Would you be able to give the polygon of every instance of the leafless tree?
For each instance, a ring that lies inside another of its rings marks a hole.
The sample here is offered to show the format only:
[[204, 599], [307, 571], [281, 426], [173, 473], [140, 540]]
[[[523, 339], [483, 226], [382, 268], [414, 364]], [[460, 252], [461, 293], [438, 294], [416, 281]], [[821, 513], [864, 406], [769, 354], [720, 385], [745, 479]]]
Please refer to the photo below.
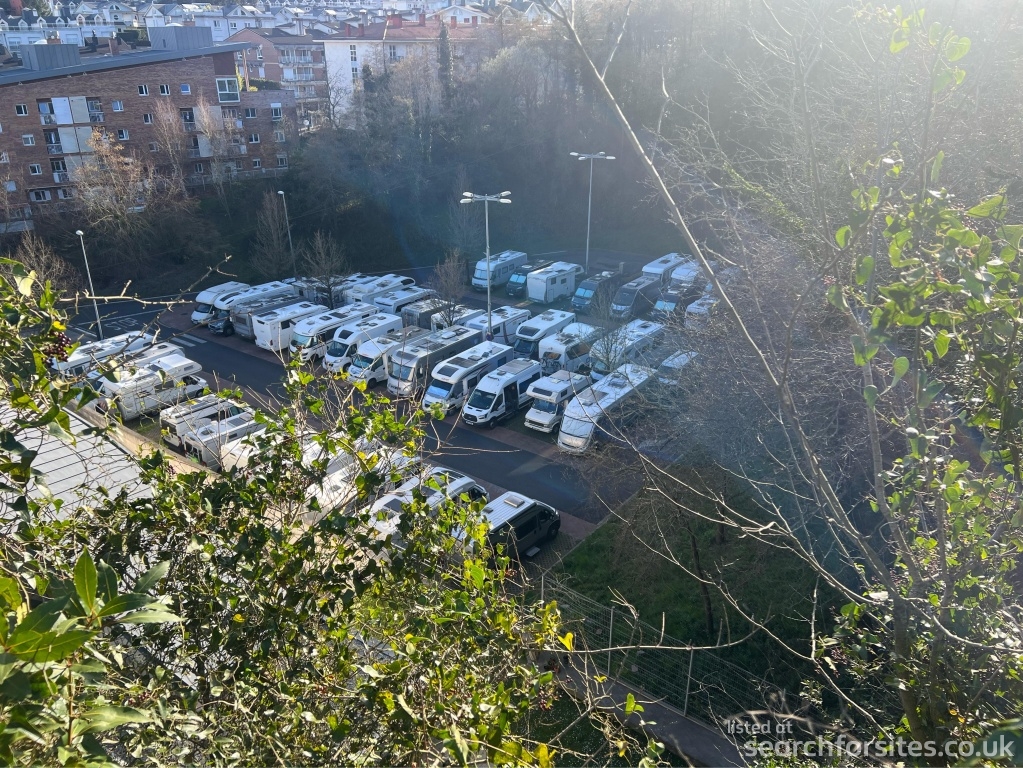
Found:
[[269, 280], [276, 280], [287, 276], [294, 267], [290, 253], [288, 234], [288, 224], [283, 206], [277, 194], [269, 190], [264, 193], [262, 203], [256, 219], [256, 232], [253, 249], [253, 267], [263, 277]]
[[[32, 232], [24, 232], [11, 257], [36, 274], [36, 285], [40, 286], [47, 282], [51, 283], [54, 289], [68, 295], [73, 294], [83, 286], [82, 274], [73, 265], [59, 255], [39, 236]], [[9, 265], [3, 264], [0, 268], [0, 274], [9, 279], [14, 275]]]
[[304, 271], [310, 276], [318, 280], [323, 286], [330, 305], [333, 309], [335, 299], [334, 294], [336, 289], [351, 270], [350, 265], [345, 248], [334, 239], [332, 235], [317, 229], [312, 239], [306, 242], [302, 248], [302, 262]]
[[[195, 126], [194, 114], [184, 114], [168, 100], [160, 100], [155, 104], [153, 129], [155, 135], [158, 155], [156, 161], [162, 177], [169, 179], [183, 181], [183, 170], [188, 157], [192, 137], [198, 137], [198, 133], [186, 131], [186, 123]], [[186, 121], [185, 117], [191, 117], [191, 121]]]
[[206, 159], [210, 172], [210, 179], [223, 205], [227, 207], [226, 185], [233, 180], [236, 169], [235, 155], [242, 139], [226, 126], [221, 108], [201, 97], [194, 108], [195, 124], [199, 138], [201, 155]]
[[430, 281], [430, 287], [436, 291], [438, 297], [446, 303], [440, 314], [447, 325], [451, 325], [460, 307], [459, 302], [464, 295], [466, 286], [467, 264], [459, 250], [451, 249], [447, 253], [444, 259], [435, 267], [433, 275]]

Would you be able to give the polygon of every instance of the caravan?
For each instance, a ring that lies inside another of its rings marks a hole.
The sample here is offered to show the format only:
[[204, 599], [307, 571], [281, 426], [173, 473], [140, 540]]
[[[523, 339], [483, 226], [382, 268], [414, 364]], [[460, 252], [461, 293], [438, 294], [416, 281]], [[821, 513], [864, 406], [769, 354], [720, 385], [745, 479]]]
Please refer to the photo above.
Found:
[[465, 350], [481, 341], [480, 331], [458, 326], [453, 327], [432, 333], [416, 340], [414, 344], [388, 353], [388, 390], [394, 395], [412, 397], [425, 388], [431, 370], [437, 363]]
[[528, 390], [531, 384], [542, 376], [540, 365], [537, 361], [516, 359], [483, 377], [462, 408], [462, 418], [467, 424], [494, 428], [500, 420], [513, 416], [518, 410], [531, 402]]
[[644, 266], [642, 270], [642, 276], [651, 276], [657, 279], [660, 287], [667, 287], [671, 281], [672, 275], [675, 270], [687, 262], [686, 258], [677, 253], [670, 253]]
[[248, 436], [266, 430], [266, 424], [257, 420], [254, 412], [248, 409], [241, 413], [221, 421], [212, 422], [194, 432], [184, 435], [183, 446], [185, 454], [202, 465], [215, 470], [221, 469], [223, 457], [230, 449], [231, 444]]
[[583, 275], [583, 266], [569, 262], [556, 262], [548, 267], [529, 273], [527, 280], [527, 295], [530, 301], [540, 303], [548, 304], [562, 298], [572, 296], [575, 291], [576, 280]]
[[211, 423], [223, 420], [237, 415], [248, 409], [244, 404], [224, 398], [214, 392], [189, 401], [163, 409], [159, 417], [162, 439], [173, 447], [182, 448], [185, 436]]
[[73, 378], [94, 370], [105, 360], [116, 355], [124, 355], [144, 349], [155, 342], [156, 335], [139, 331], [134, 331], [98, 340], [81, 344], [68, 355], [66, 360], [52, 358], [50, 362], [51, 368], [62, 376], [68, 378]]
[[324, 355], [329, 341], [333, 336], [335, 330], [343, 325], [377, 314], [377, 309], [372, 305], [361, 303], [355, 303], [336, 309], [307, 316], [296, 322], [292, 332], [289, 347], [291, 354], [300, 358], [304, 362], [310, 362]]
[[203, 323], [211, 319], [215, 310], [213, 304], [217, 299], [230, 293], [238, 293], [249, 288], [249, 284], [235, 281], [231, 281], [202, 290], [197, 294], [191, 320], [193, 324]]
[[406, 306], [435, 296], [435, 292], [431, 289], [420, 286], [407, 286], [384, 294], [375, 298], [372, 303], [382, 311], [395, 315], [400, 315]]
[[386, 382], [388, 377], [386, 365], [387, 354], [392, 350], [400, 349], [413, 344], [428, 333], [426, 329], [415, 326], [410, 326], [389, 333], [383, 336], [360, 343], [355, 356], [348, 369], [349, 382], [364, 381], [369, 389], [377, 384]]
[[218, 334], [229, 335], [235, 331], [230, 318], [235, 308], [264, 306], [282, 298], [289, 298], [293, 300], [297, 293], [295, 286], [289, 281], [277, 281], [251, 287], [238, 293], [230, 292], [219, 297], [213, 302], [214, 311], [208, 323], [209, 330]]
[[566, 408], [558, 439], [558, 447], [566, 452], [579, 454], [583, 453], [597, 441], [619, 436], [621, 427], [638, 411], [628, 407], [641, 388], [645, 386], [654, 374], [651, 369], [631, 363], [626, 363], [591, 388], [572, 400]]
[[[494, 308], [490, 314], [490, 321], [489, 325], [491, 336], [490, 340], [503, 344], [512, 345], [515, 341], [515, 335], [521, 325], [531, 317], [531, 313], [527, 310], [508, 306]], [[466, 321], [458, 320], [459, 324], [471, 329], [479, 330], [485, 335], [488, 330], [487, 316], [485, 312], [479, 316]]]
[[575, 313], [559, 310], [549, 310], [530, 319], [527, 323], [523, 323], [517, 330], [514, 344], [515, 356], [521, 358], [539, 359], [538, 351], [541, 340], [558, 332], [575, 321]]
[[591, 345], [604, 334], [602, 329], [583, 323], [576, 322], [568, 325], [557, 334], [542, 339], [539, 344], [539, 360], [546, 376], [562, 369], [574, 372], [589, 365]]
[[347, 369], [353, 360], [361, 343], [403, 328], [401, 318], [393, 314], [380, 313], [358, 319], [341, 326], [334, 333], [333, 339], [327, 344], [323, 361], [324, 368], [331, 373], [339, 373]]
[[109, 358], [101, 365], [87, 373], [87, 382], [94, 390], [100, 391], [103, 380], [121, 381], [133, 376], [138, 369], [153, 361], [172, 355], [184, 355], [182, 347], [166, 342], [159, 342], [130, 353], [126, 355]]
[[484, 341], [451, 358], [438, 363], [432, 373], [432, 379], [425, 393], [423, 401], [423, 407], [439, 403], [444, 416], [454, 410], [461, 408], [466, 398], [483, 376], [513, 359], [511, 346]]
[[401, 276], [394, 274], [380, 275], [370, 281], [360, 282], [345, 289], [345, 304], [363, 303], [372, 304], [375, 299], [388, 293], [415, 285], [415, 280], [410, 277]]
[[527, 278], [530, 273], [548, 267], [554, 263], [552, 260], [540, 260], [542, 261], [528, 262], [518, 267], [511, 275], [505, 287], [507, 296], [512, 297], [516, 297], [525, 296], [527, 291]]
[[532, 406], [525, 416], [525, 426], [546, 433], [551, 433], [556, 430], [561, 422], [568, 403], [575, 397], [589, 389], [592, 384], [590, 377], [583, 374], [561, 370], [537, 380], [530, 386], [528, 393], [533, 399]]
[[640, 355], [654, 346], [662, 338], [664, 326], [659, 323], [641, 320], [634, 320], [617, 329], [610, 330], [600, 339], [593, 344], [591, 351], [592, 378], [598, 381], [626, 362], [636, 362]]
[[255, 343], [262, 348], [279, 353], [290, 346], [293, 326], [308, 316], [321, 312], [328, 311], [326, 306], [304, 301], [276, 309], [266, 310], [253, 316], [252, 321]]
[[171, 354], [148, 362], [145, 366], [125, 371], [114, 380], [102, 378], [97, 381], [100, 398], [96, 409], [107, 414], [116, 408], [122, 421], [130, 420], [159, 409], [196, 396], [206, 389], [207, 382], [196, 374], [201, 373], [201, 365], [179, 354]]
[[477, 263], [472, 279], [472, 286], [475, 291], [486, 291], [489, 285], [491, 290], [496, 287], [507, 283], [515, 270], [527, 262], [527, 255], [523, 252], [509, 250], [492, 256], [489, 260], [489, 275], [488, 271], [488, 260], [484, 258]]

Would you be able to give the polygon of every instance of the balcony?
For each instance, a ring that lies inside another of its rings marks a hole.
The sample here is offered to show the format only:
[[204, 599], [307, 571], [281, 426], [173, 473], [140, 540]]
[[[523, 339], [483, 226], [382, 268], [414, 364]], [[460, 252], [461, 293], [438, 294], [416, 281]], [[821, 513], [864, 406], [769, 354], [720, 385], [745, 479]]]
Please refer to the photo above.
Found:
[[56, 125], [57, 123], [55, 116], [51, 114], [43, 114], [40, 116], [41, 124], [44, 125]]
[[91, 123], [105, 123], [104, 113], [102, 112], [90, 112], [89, 117]]
[[63, 154], [63, 148], [61, 144], [57, 143], [58, 144], [47, 144], [47, 153], [50, 155], [56, 155]]
[[199, 148], [189, 148], [186, 155], [190, 158], [197, 158], [201, 157], [200, 150]]
[[195, 132], [197, 129], [195, 121], [188, 121], [183, 121], [184, 130], [187, 132]]
[[55, 182], [60, 183], [70, 183], [70, 177], [68, 171], [58, 171], [53, 173], [53, 177]]
[[229, 149], [229, 154], [234, 155], [247, 155], [247, 145], [232, 145]]

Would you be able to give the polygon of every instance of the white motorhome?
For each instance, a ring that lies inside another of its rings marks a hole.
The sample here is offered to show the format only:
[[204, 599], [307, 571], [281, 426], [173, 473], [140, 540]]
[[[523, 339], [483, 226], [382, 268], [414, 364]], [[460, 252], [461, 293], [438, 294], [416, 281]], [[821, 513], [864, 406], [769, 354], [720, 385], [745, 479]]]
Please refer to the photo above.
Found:
[[530, 301], [548, 304], [565, 297], [571, 297], [575, 291], [576, 281], [583, 273], [583, 267], [578, 264], [561, 261], [553, 264], [545, 268], [531, 272], [527, 277], [527, 296]]
[[237, 415], [220, 421], [210, 423], [194, 432], [185, 435], [183, 439], [183, 447], [186, 455], [203, 465], [212, 469], [219, 470], [222, 466], [222, 457], [233, 448], [232, 444], [248, 436], [266, 430], [266, 424], [256, 420], [255, 413], [249, 409]]
[[484, 341], [451, 358], [442, 361], [434, 367], [431, 380], [423, 399], [423, 407], [439, 403], [444, 416], [454, 410], [461, 408], [469, 394], [483, 376], [513, 359], [512, 348], [506, 345]]
[[591, 346], [603, 333], [602, 329], [588, 324], [575, 322], [568, 325], [558, 333], [542, 339], [539, 344], [538, 355], [543, 371], [547, 375], [562, 369], [574, 372], [589, 364]]
[[479, 383], [467, 400], [462, 410], [462, 419], [469, 425], [495, 427], [499, 421], [512, 416], [520, 409], [530, 403], [532, 399], [528, 394], [529, 386], [542, 376], [540, 364], [531, 360], [515, 359], [481, 379]]
[[172, 355], [184, 355], [183, 348], [168, 342], [159, 342], [126, 355], [109, 358], [101, 365], [87, 374], [87, 381], [92, 388], [99, 392], [103, 380], [121, 381], [135, 375], [136, 371], [145, 365], [155, 360]]
[[207, 382], [196, 374], [201, 373], [201, 365], [179, 354], [171, 354], [148, 362], [144, 366], [126, 371], [114, 380], [100, 378], [98, 387], [101, 398], [97, 403], [97, 410], [108, 413], [116, 408], [122, 420], [127, 421], [200, 394], [206, 388]]
[[636, 362], [642, 354], [653, 347], [663, 337], [664, 324], [641, 320], [634, 320], [619, 328], [609, 331], [592, 345], [591, 354], [592, 376], [597, 382], [626, 362]]
[[688, 306], [685, 313], [684, 325], [687, 330], [697, 330], [705, 327], [719, 302], [718, 298], [711, 291], [712, 289], [708, 283], [708, 292]]
[[485, 258], [480, 260], [476, 265], [472, 279], [472, 287], [479, 291], [486, 291], [489, 283], [491, 289], [507, 283], [513, 272], [527, 261], [527, 255], [523, 252], [509, 250], [492, 256], [489, 261], [490, 272], [488, 276], [488, 262]]
[[393, 395], [412, 397], [425, 388], [431, 370], [437, 363], [482, 341], [480, 331], [459, 326], [453, 326], [417, 339], [414, 344], [407, 345], [402, 349], [388, 351], [388, 389]]
[[[432, 315], [430, 321], [430, 326], [431, 330], [436, 331], [455, 325], [460, 325], [465, 326], [468, 322], [485, 314], [485, 310], [471, 308], [460, 305], [456, 305], [449, 313], [446, 307]], [[446, 319], [450, 316], [454, 322], [449, 324]]]
[[393, 273], [376, 277], [371, 281], [359, 283], [345, 289], [345, 300], [347, 304], [360, 303], [372, 304], [375, 299], [388, 293], [396, 291], [402, 288], [410, 287], [415, 285], [415, 280], [410, 277], [400, 276]]
[[308, 316], [296, 322], [292, 330], [289, 348], [292, 355], [297, 356], [305, 363], [324, 356], [328, 343], [337, 329], [349, 323], [369, 317], [378, 313], [377, 307], [359, 302], [335, 309]]
[[244, 404], [224, 398], [214, 393], [162, 409], [159, 418], [162, 439], [171, 446], [182, 448], [184, 436], [212, 423], [233, 417], [248, 409]]
[[62, 376], [69, 378], [77, 377], [97, 368], [101, 362], [116, 355], [127, 354], [141, 350], [154, 343], [157, 335], [139, 331], [130, 332], [79, 345], [68, 355], [66, 360], [51, 359], [50, 364], [51, 368]]
[[341, 326], [334, 332], [333, 339], [327, 344], [323, 361], [324, 368], [331, 373], [338, 373], [348, 368], [357, 353], [359, 344], [402, 328], [401, 318], [396, 315], [384, 313], [378, 313], [367, 317], [358, 319]]
[[235, 281], [231, 281], [204, 289], [197, 294], [191, 320], [195, 324], [204, 323], [212, 318], [214, 311], [214, 302], [220, 297], [230, 293], [236, 293], [249, 288], [249, 284]]
[[387, 381], [387, 354], [394, 349], [400, 349], [413, 344], [418, 339], [426, 335], [429, 330], [412, 325], [392, 332], [380, 337], [361, 343], [353, 360], [348, 369], [349, 382], [365, 381], [368, 388]]
[[[491, 310], [489, 327], [492, 335], [492, 340], [502, 344], [513, 345], [516, 339], [515, 335], [521, 325], [530, 319], [531, 314], [528, 310], [509, 306], [503, 306]], [[463, 325], [468, 328], [479, 330], [485, 335], [488, 330], [487, 314], [484, 314], [466, 321], [459, 320], [458, 324]]]
[[[294, 305], [299, 300], [293, 295], [287, 295], [268, 300], [258, 300], [241, 302], [231, 308], [228, 320], [232, 332], [243, 338], [251, 340], [255, 339], [255, 333], [252, 318], [258, 314]], [[212, 321], [209, 327], [213, 330], [221, 321]]]
[[442, 467], [431, 467], [425, 473], [407, 480], [391, 492], [383, 495], [374, 503], [371, 509], [378, 516], [371, 524], [377, 535], [382, 538], [391, 537], [391, 543], [400, 546], [401, 542], [398, 533], [401, 517], [406, 507], [412, 504], [416, 489], [423, 494], [427, 508], [432, 511], [440, 507], [443, 502], [466, 499], [470, 502], [487, 501], [487, 492], [477, 481], [470, 477], [454, 470]]
[[672, 290], [677, 290], [683, 292], [690, 290], [704, 277], [702, 269], [698, 263], [694, 261], [687, 261], [674, 269], [671, 273], [670, 278], [670, 286]]
[[417, 326], [424, 329], [431, 330], [431, 317], [443, 311], [449, 306], [449, 302], [437, 296], [429, 297], [407, 305], [400, 310], [404, 326]]
[[686, 263], [687, 259], [677, 253], [670, 253], [645, 265], [642, 270], [643, 276], [651, 276], [657, 278], [661, 287], [666, 287], [670, 282], [674, 270]]
[[685, 350], [681, 350], [671, 355], [661, 362], [657, 370], [658, 381], [668, 386], [678, 386], [681, 378], [682, 372], [697, 356], [695, 352]]
[[213, 301], [214, 310], [209, 320], [216, 320], [229, 318], [232, 308], [243, 304], [262, 303], [268, 303], [272, 300], [281, 297], [292, 297], [298, 295], [295, 286], [291, 283], [280, 281], [276, 281], [249, 287], [237, 292], [233, 291], [223, 294]]
[[558, 447], [566, 452], [580, 454], [584, 452], [598, 440], [618, 437], [623, 426], [633, 414], [629, 410], [629, 404], [639, 391], [654, 375], [654, 370], [632, 363], [626, 363], [589, 389], [572, 400], [566, 408], [558, 438]]
[[556, 334], [575, 321], [575, 313], [559, 310], [548, 310], [536, 316], [518, 327], [514, 344], [515, 356], [522, 358], [539, 359], [539, 345], [541, 340], [549, 336]]
[[525, 426], [546, 433], [551, 433], [557, 429], [563, 417], [565, 409], [571, 400], [588, 389], [592, 384], [590, 377], [580, 373], [574, 373], [564, 370], [560, 370], [555, 373], [537, 380], [530, 386], [528, 393], [533, 399], [532, 406], [525, 416]]
[[371, 302], [381, 310], [391, 314], [400, 315], [405, 307], [416, 302], [433, 297], [436, 293], [431, 289], [420, 286], [407, 286], [386, 293], [376, 298]]
[[290, 344], [294, 325], [305, 318], [318, 313], [327, 311], [327, 307], [306, 301], [302, 301], [283, 307], [258, 313], [252, 317], [255, 344], [270, 351], [279, 352], [288, 348]]

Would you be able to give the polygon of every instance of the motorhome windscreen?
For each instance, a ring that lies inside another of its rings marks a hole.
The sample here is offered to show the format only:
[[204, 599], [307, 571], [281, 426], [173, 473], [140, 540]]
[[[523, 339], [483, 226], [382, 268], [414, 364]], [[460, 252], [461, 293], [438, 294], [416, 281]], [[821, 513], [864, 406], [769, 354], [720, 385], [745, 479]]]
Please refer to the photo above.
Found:
[[312, 337], [304, 334], [293, 333], [292, 338], [292, 343], [296, 348], [310, 345], [312, 342]]
[[550, 401], [534, 399], [532, 407], [536, 411], [544, 413], [556, 414], [562, 410], [564, 403], [560, 405]]
[[474, 272], [474, 278], [481, 280], [486, 280], [488, 276], [486, 269], [476, 269]]
[[656, 303], [654, 309], [662, 312], [669, 313], [674, 311], [676, 307], [676, 301], [674, 300], [659, 299]]
[[213, 308], [210, 304], [203, 303], [201, 304], [197, 304], [195, 308], [195, 312], [203, 314], [209, 314]]
[[469, 407], [485, 411], [489, 410], [496, 397], [495, 393], [486, 392], [476, 389], [470, 397], [468, 403]]
[[634, 302], [637, 292], [637, 288], [623, 288], [619, 290], [614, 303], [620, 305], [630, 305]]
[[399, 380], [407, 381], [411, 380], [414, 370], [414, 366], [400, 364], [392, 361], [389, 371], [390, 376]]
[[592, 297], [594, 293], [594, 289], [591, 287], [589, 287], [584, 284], [579, 287], [576, 291], [574, 295], [576, 298], [587, 299]]
[[[427, 389], [426, 394], [435, 397], [443, 399], [448, 397], [452, 390], [452, 384], [448, 382], [438, 381], [434, 381]], [[459, 385], [459, 391], [462, 389]]]
[[564, 418], [560, 428], [561, 434], [579, 438], [587, 438], [591, 435], [594, 424], [591, 421], [571, 418]]
[[518, 338], [514, 346], [514, 351], [519, 354], [530, 355], [535, 351], [538, 346], [538, 342], [520, 338]]
[[230, 316], [231, 311], [228, 307], [228, 309], [217, 309], [213, 315], [213, 319], [224, 319]]
[[351, 369], [354, 370], [370, 369], [373, 365], [375, 361], [379, 360], [381, 358], [361, 354], [357, 354], [351, 365]]

